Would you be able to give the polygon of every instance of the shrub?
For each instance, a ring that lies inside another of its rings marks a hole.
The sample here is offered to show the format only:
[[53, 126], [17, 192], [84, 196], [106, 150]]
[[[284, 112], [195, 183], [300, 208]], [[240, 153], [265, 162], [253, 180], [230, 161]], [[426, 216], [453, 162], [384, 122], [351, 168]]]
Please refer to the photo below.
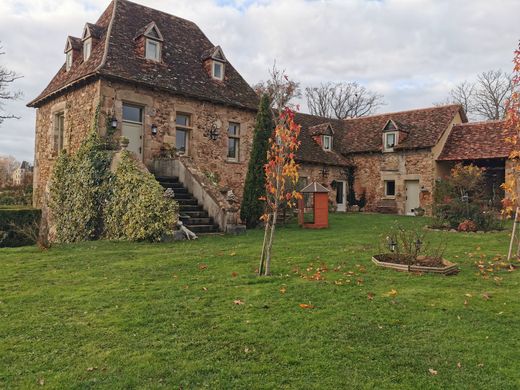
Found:
[[165, 233], [173, 230], [177, 220], [178, 210], [177, 203], [164, 196], [164, 190], [151, 173], [141, 171], [137, 164], [131, 157], [128, 152], [122, 152], [121, 160], [117, 169], [110, 181], [110, 189], [111, 193], [105, 209], [105, 229], [106, 237], [110, 239], [139, 241], [144, 240], [159, 241]]
[[76, 154], [71, 156], [64, 152], [60, 154], [54, 166], [50, 190], [50, 200], [49, 205], [53, 221], [56, 228], [56, 241], [61, 242], [75, 242], [96, 239], [101, 235], [103, 228], [102, 209], [107, 197], [107, 190], [106, 186], [109, 176], [110, 156], [105, 150], [105, 144], [94, 129], [84, 141]]
[[31, 245], [35, 243], [34, 237], [28, 234], [24, 234], [24, 230], [31, 229], [39, 224], [41, 216], [41, 211], [36, 209], [28, 208], [23, 208], [5, 207], [0, 209], [0, 247], [14, 247], [18, 246]]

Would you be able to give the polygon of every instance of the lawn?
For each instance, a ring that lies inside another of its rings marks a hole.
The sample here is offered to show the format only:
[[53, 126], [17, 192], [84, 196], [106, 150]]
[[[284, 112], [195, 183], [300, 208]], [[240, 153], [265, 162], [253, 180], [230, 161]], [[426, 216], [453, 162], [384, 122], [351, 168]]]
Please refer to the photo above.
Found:
[[[0, 250], [0, 388], [48, 387], [53, 388], [247, 388], [331, 389], [336, 388], [411, 388], [518, 389], [520, 384], [520, 272], [499, 271], [482, 277], [474, 263], [480, 259], [489, 260], [498, 254], [505, 255], [508, 245], [507, 232], [483, 234], [432, 232], [431, 240], [448, 244], [445, 257], [460, 264], [461, 272], [456, 276], [413, 275], [374, 267], [369, 258], [377, 251], [377, 240], [397, 219], [403, 226], [425, 226], [425, 218], [346, 214], [331, 216], [331, 229], [318, 231], [302, 230], [295, 226], [279, 228], [274, 244], [273, 277], [255, 277], [263, 232], [254, 230], [243, 236], [208, 236], [197, 241], [162, 244], [95, 242], [55, 247], [43, 252], [31, 247]], [[316, 278], [316, 268], [322, 268], [321, 276]]]

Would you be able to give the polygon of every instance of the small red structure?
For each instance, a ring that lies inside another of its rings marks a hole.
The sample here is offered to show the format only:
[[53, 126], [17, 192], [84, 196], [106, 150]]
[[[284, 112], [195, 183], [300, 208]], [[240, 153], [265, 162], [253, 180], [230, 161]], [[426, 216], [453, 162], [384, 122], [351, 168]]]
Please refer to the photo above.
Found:
[[299, 211], [299, 225], [305, 228], [319, 229], [328, 227], [328, 196], [329, 190], [322, 185], [316, 182], [313, 182], [300, 191], [304, 197], [298, 201]]

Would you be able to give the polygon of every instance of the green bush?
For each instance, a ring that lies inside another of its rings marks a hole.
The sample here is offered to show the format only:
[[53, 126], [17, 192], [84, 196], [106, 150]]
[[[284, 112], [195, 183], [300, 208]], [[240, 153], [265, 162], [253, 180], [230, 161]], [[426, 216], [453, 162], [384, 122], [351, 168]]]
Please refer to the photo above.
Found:
[[51, 195], [49, 205], [56, 230], [56, 241], [61, 242], [75, 242], [95, 239], [99, 238], [103, 230], [102, 209], [107, 197], [106, 185], [110, 174], [110, 155], [104, 150], [105, 144], [94, 129], [85, 140], [76, 154], [71, 156], [66, 153], [61, 153], [56, 162], [54, 167], [50, 191]]
[[27, 234], [23, 234], [23, 230], [32, 228], [32, 226], [39, 225], [41, 217], [41, 211], [36, 209], [29, 208], [9, 207], [2, 207], [0, 210], [0, 247], [14, 247], [18, 246], [31, 245], [35, 243], [34, 239]]
[[32, 205], [32, 186], [27, 186], [25, 187], [21, 187], [4, 189], [0, 191], [0, 205]]
[[151, 173], [141, 171], [137, 164], [130, 156], [128, 152], [122, 152], [121, 160], [117, 169], [110, 181], [110, 195], [105, 210], [105, 227], [106, 237], [110, 239], [139, 241], [144, 240], [159, 241], [165, 233], [172, 231], [177, 221], [178, 210], [177, 203], [171, 199], [164, 196], [164, 190]]

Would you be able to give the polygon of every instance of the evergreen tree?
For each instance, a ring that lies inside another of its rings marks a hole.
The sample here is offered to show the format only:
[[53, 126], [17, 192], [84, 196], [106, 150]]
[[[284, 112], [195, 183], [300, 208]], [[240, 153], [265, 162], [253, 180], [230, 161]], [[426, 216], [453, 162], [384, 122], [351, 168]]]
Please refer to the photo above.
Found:
[[258, 199], [265, 195], [265, 181], [264, 166], [267, 160], [268, 141], [272, 134], [274, 127], [269, 96], [265, 93], [261, 99], [256, 119], [253, 142], [244, 189], [244, 193], [241, 208], [241, 218], [246, 224], [247, 228], [254, 228], [259, 224], [259, 220], [264, 212], [265, 202]]

